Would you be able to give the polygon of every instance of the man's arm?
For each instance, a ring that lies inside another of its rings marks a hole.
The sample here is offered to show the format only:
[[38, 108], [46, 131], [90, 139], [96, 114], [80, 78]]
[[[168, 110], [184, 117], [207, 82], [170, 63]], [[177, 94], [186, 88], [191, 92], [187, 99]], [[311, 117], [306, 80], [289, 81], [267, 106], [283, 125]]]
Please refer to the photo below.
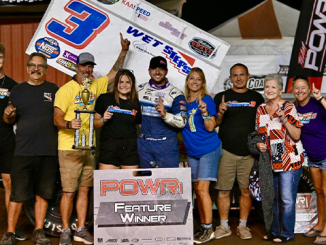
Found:
[[[69, 121], [64, 120], [65, 113], [59, 108], [58, 107], [54, 107], [54, 125], [56, 126], [60, 129], [67, 129], [67, 122]], [[81, 127], [81, 119], [73, 119], [73, 120], [69, 122], [69, 129], [80, 129]]]
[[107, 75], [108, 79], [108, 84], [109, 86], [112, 82], [113, 83], [115, 76], [120, 69], [122, 69], [126, 56], [127, 53], [129, 49], [130, 42], [126, 37], [125, 40], [120, 32], [120, 37], [121, 45], [122, 49], [115, 63]]
[[4, 111], [3, 118], [4, 122], [8, 124], [12, 124], [15, 123], [16, 117], [16, 109], [12, 104], [10, 101], [9, 104]]

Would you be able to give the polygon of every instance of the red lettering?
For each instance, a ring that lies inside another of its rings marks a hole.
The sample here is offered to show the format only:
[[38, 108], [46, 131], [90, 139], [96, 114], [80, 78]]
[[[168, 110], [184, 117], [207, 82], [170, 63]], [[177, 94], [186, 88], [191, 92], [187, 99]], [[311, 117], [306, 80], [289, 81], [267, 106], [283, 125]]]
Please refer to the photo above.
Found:
[[138, 191], [138, 187], [137, 182], [136, 180], [122, 180], [120, 183], [120, 193], [123, 195], [136, 195]]
[[100, 185], [101, 187], [101, 196], [105, 196], [106, 195], [106, 191], [114, 191], [118, 190], [119, 186], [119, 182], [115, 180], [113, 181], [101, 181]]
[[175, 179], [165, 179], [161, 180], [161, 194], [165, 194], [165, 186], [172, 194], [176, 194], [179, 192], [176, 190], [178, 187], [178, 181]]
[[144, 185], [143, 181], [139, 180], [138, 181], [139, 186], [142, 193], [143, 194], [147, 194], [148, 192], [149, 187], [150, 189], [152, 194], [156, 194], [159, 186], [160, 182], [157, 178], [155, 181], [155, 185], [153, 185], [153, 183], [151, 179], [147, 179]]

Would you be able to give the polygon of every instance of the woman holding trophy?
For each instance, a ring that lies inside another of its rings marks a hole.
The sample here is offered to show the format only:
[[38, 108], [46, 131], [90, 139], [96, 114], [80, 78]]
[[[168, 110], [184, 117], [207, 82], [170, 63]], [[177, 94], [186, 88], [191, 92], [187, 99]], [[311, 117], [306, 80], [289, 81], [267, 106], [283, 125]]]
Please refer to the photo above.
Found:
[[141, 114], [139, 101], [135, 86], [135, 77], [131, 71], [123, 69], [116, 74], [114, 82], [113, 91], [111, 92], [100, 95], [96, 102], [95, 109], [96, 112], [94, 124], [95, 128], [102, 128], [100, 135], [99, 164], [99, 170], [118, 169], [134, 169], [139, 167], [139, 159], [137, 151], [137, 134], [136, 126], [141, 124]]

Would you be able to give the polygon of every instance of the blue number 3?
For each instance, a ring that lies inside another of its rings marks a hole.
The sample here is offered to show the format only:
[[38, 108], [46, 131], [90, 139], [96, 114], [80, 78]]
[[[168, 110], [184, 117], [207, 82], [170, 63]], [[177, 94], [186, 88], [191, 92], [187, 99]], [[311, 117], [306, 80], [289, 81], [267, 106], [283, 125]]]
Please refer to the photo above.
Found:
[[71, 0], [64, 8], [66, 12], [72, 14], [65, 20], [66, 24], [61, 22], [57, 19], [53, 18], [47, 22], [46, 26], [46, 30], [50, 36], [54, 37], [59, 40], [77, 49], [83, 49], [102, 31], [110, 24], [110, 20], [107, 14], [92, 6], [85, 3], [81, 1]]

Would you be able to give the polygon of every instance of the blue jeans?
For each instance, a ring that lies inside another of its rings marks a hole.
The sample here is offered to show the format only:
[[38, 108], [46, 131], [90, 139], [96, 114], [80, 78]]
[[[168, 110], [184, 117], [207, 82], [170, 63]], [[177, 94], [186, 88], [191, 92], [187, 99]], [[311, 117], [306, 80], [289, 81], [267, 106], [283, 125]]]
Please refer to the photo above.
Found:
[[273, 173], [273, 179], [275, 192], [274, 205], [273, 210], [274, 214], [273, 215], [272, 234], [276, 236], [281, 236], [289, 238], [294, 238], [295, 214], [295, 206], [298, 188], [299, 183], [302, 172], [302, 168], [292, 171], [288, 171]]
[[217, 173], [219, 160], [222, 154], [222, 144], [220, 144], [217, 148], [217, 149], [210, 153], [206, 154], [199, 158], [195, 158], [188, 156], [187, 157], [189, 166], [191, 169], [191, 174], [192, 182], [205, 181], [216, 181], [217, 179]]

